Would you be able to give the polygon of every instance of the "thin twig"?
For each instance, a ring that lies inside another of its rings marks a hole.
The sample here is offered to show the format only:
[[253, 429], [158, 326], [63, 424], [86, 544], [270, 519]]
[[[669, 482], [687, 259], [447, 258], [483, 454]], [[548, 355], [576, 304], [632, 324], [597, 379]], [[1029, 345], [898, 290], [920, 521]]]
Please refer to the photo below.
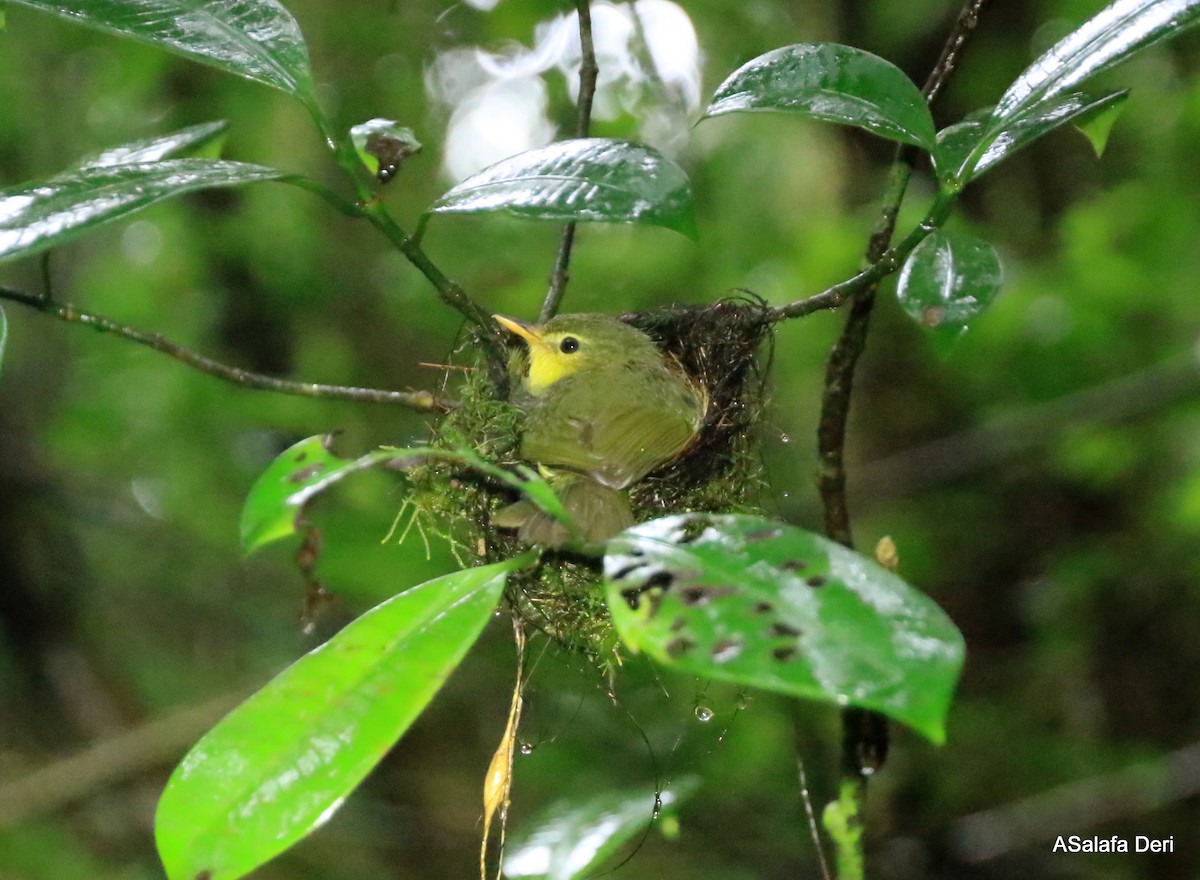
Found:
[[85, 312], [69, 304], [60, 304], [48, 298], [0, 287], [0, 299], [16, 302], [63, 321], [88, 326], [100, 332], [112, 334], [152, 348], [202, 372], [243, 387], [314, 398], [339, 399], [406, 406], [420, 412], [445, 412], [454, 408], [457, 403], [436, 396], [430, 391], [401, 391], [303, 382], [281, 379], [229, 366], [169, 340], [157, 333], [150, 333], [114, 321], [104, 316]]
[[[866, 250], [868, 269], [843, 284], [853, 287], [847, 295], [851, 303], [849, 317], [828, 361], [818, 434], [819, 464], [818, 484], [825, 515], [826, 534], [849, 547], [853, 542], [845, 489], [844, 446], [855, 367], [863, 350], [878, 281], [888, 271], [876, 270], [882, 258], [895, 254], [899, 249], [888, 250], [899, 210], [912, 170], [917, 151], [907, 145], [899, 149], [891, 171], [883, 208]], [[988, 0], [967, 0], [945, 43], [941, 54], [923, 89], [928, 102], [936, 98], [953, 72]], [[926, 224], [915, 231], [927, 236]], [[890, 264], [883, 268], [894, 271], [896, 267]], [[800, 306], [793, 303], [782, 310]]]
[[[599, 72], [594, 50], [590, 9], [590, 0], [576, 0], [581, 56], [579, 75], [579, 95], [577, 106], [576, 137], [583, 138], [588, 136], [593, 102]], [[545, 322], [557, 313], [569, 276], [569, 267], [576, 229], [576, 221], [565, 224], [552, 272], [550, 285], [539, 316], [539, 322]]]
[[456, 310], [482, 331], [482, 341], [494, 371], [502, 373], [506, 357], [506, 342], [502, 330], [491, 317], [491, 313], [473, 300], [460, 285], [448, 278], [422, 249], [419, 234], [410, 234], [397, 223], [374, 191], [371, 179], [348, 135], [338, 131], [316, 102], [307, 102], [310, 114], [338, 163], [342, 167], [354, 188], [357, 199], [357, 213], [370, 221], [433, 285], [442, 301]]

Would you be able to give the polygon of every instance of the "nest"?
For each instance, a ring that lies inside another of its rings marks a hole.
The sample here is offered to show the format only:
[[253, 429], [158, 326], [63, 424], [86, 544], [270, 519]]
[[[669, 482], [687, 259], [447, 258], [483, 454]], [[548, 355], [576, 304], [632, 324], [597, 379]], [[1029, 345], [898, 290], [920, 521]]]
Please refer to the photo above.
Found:
[[[685, 511], [756, 512], [763, 481], [757, 433], [765, 406], [765, 385], [770, 359], [770, 324], [763, 301], [744, 293], [707, 306], [673, 306], [622, 315], [620, 319], [645, 332], [708, 392], [709, 407], [703, 427], [685, 453], [630, 488], [631, 505], [638, 521]], [[615, 641], [604, 604], [596, 562], [565, 553], [545, 554], [539, 568], [510, 577], [509, 603], [514, 612], [565, 645], [587, 651], [608, 664]], [[513, 534], [490, 526], [492, 512], [513, 500], [509, 493], [480, 475], [445, 465], [430, 464], [412, 472], [415, 514], [427, 529], [447, 539], [464, 565], [471, 559], [486, 562], [510, 557], [521, 550]], [[454, 357], [473, 362], [455, 393], [460, 405], [437, 424], [430, 442], [442, 448], [467, 447], [504, 466], [519, 464], [520, 413], [500, 395], [493, 377], [503, 371], [481, 365], [479, 339], [469, 336]]]

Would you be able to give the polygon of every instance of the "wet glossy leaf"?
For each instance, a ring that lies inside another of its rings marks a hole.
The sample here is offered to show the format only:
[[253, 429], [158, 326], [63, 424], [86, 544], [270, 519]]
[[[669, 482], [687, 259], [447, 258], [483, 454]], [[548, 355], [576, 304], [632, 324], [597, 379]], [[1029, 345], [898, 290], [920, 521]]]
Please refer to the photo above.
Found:
[[330, 449], [332, 435], [319, 435], [300, 441], [278, 456], [256, 480], [243, 505], [240, 529], [243, 552], [250, 553], [274, 541], [297, 533], [297, 519], [305, 506], [311, 499], [353, 473], [379, 465], [400, 470], [432, 459], [458, 464], [492, 477], [525, 495], [542, 510], [557, 518], [570, 528], [576, 528], [548, 483], [531, 470], [523, 469], [520, 474], [514, 474], [481, 458], [470, 450], [447, 450], [424, 446], [404, 448], [382, 447], [354, 459], [337, 457]]
[[[594, 875], [596, 870], [624, 846], [645, 832], [656, 813], [655, 792], [650, 788], [604, 792], [582, 801], [561, 800], [553, 804], [511, 837], [506, 847], [503, 875], [507, 877], [546, 880], [571, 880]], [[675, 780], [661, 792], [659, 806], [665, 815], [694, 793], [699, 781], [693, 777], [683, 777]]]
[[989, 134], [990, 115], [985, 112], [973, 114], [963, 121], [939, 132], [934, 157], [940, 179], [958, 190], [1017, 151], [1049, 133], [1072, 123], [1079, 125], [1123, 103], [1128, 95], [1128, 90], [1121, 90], [1096, 98], [1081, 92], [1060, 95], [1017, 119], [1000, 134]]
[[962, 635], [934, 602], [876, 563], [810, 532], [759, 517], [688, 514], [658, 519], [633, 527], [610, 541], [604, 562], [608, 604], [622, 642], [661, 661], [698, 675], [832, 703], [873, 709], [906, 724], [937, 744], [944, 740], [944, 722], [963, 659]]
[[282, 90], [312, 103], [313, 83], [307, 48], [297, 22], [277, 0], [76, 0], [9, 0], [13, 3], [45, 11], [66, 19], [111, 33], [151, 43], [223, 70]]
[[446, 192], [430, 209], [429, 213], [477, 213], [497, 211], [537, 220], [628, 222], [662, 226], [696, 237], [691, 185], [685, 172], [671, 160], [647, 146], [619, 140], [592, 138], [561, 141], [505, 159], [474, 175]]
[[1075, 88], [1085, 80], [1124, 61], [1137, 51], [1171, 38], [1200, 22], [1200, 0], [1116, 0], [1048, 50], [1015, 80], [999, 101], [985, 135], [987, 141], [1006, 132], [1018, 121], [1031, 114], [1037, 115], [1060, 95]]
[[930, 328], [947, 327], [961, 328], [991, 304], [1002, 284], [1002, 269], [996, 250], [987, 242], [965, 233], [936, 230], [912, 251], [901, 270], [897, 290], [898, 299], [907, 313], [917, 321]]
[[765, 54], [743, 65], [719, 86], [704, 116], [747, 111], [782, 111], [861, 128], [886, 138], [931, 149], [935, 142], [935, 126], [921, 91], [901, 70], [885, 60], [866, 51], [834, 43], [810, 43], [784, 47]]
[[408, 590], [367, 612], [324, 644], [290, 666], [218, 724], [186, 756], [170, 778], [155, 816], [158, 850], [170, 880], [235, 880], [282, 852], [327, 820], [419, 715], [477, 639], [500, 600], [508, 573], [530, 562], [529, 556], [491, 565], [459, 571]]
[[80, 168], [47, 180], [23, 184], [0, 191], [0, 262], [26, 256], [63, 244], [98, 226], [133, 213], [161, 200], [201, 189], [233, 186], [260, 181], [295, 179], [275, 169], [246, 163], [201, 159], [170, 159], [164, 161]]
[[164, 136], [135, 141], [105, 150], [80, 162], [81, 168], [91, 168], [138, 163], [155, 162], [195, 151], [208, 146], [226, 131], [228, 122], [221, 120], [188, 127]]
[[0, 375], [3, 371], [3, 365], [7, 336], [7, 322], [5, 313], [1, 304], [0, 306]]
[[405, 160], [421, 151], [422, 145], [411, 128], [405, 127], [392, 120], [376, 118], [352, 127], [350, 131], [352, 140], [359, 158], [372, 174], [383, 183], [389, 182], [400, 169]]

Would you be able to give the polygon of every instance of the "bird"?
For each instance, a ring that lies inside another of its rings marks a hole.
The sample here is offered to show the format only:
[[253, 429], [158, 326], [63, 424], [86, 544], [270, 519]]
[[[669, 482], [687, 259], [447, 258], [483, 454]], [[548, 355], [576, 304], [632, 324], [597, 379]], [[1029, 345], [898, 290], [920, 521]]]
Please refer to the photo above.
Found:
[[[510, 365], [513, 381], [510, 400], [522, 413], [520, 455], [543, 471], [587, 543], [606, 541], [635, 522], [626, 490], [656, 469], [682, 455], [702, 430], [708, 405], [707, 393], [673, 358], [663, 353], [648, 335], [611, 315], [599, 313], [561, 314], [537, 326], [497, 314], [493, 318], [525, 343]], [[525, 498], [496, 512], [491, 523], [500, 528], [516, 529], [522, 543], [556, 548], [571, 544], [575, 536], [562, 524]]]

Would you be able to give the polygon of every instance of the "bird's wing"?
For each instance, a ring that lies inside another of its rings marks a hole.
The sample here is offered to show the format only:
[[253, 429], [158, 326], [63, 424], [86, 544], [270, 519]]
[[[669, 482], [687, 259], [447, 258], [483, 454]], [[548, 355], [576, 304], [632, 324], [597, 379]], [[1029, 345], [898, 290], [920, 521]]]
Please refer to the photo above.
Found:
[[523, 454], [534, 462], [571, 468], [592, 475], [599, 481], [615, 488], [623, 488], [640, 479], [653, 469], [675, 457], [686, 447], [698, 429], [698, 421], [671, 407], [651, 408], [641, 401], [608, 402], [600, 412], [567, 411], [560, 407], [539, 421], [539, 430], [527, 433], [523, 442]]

